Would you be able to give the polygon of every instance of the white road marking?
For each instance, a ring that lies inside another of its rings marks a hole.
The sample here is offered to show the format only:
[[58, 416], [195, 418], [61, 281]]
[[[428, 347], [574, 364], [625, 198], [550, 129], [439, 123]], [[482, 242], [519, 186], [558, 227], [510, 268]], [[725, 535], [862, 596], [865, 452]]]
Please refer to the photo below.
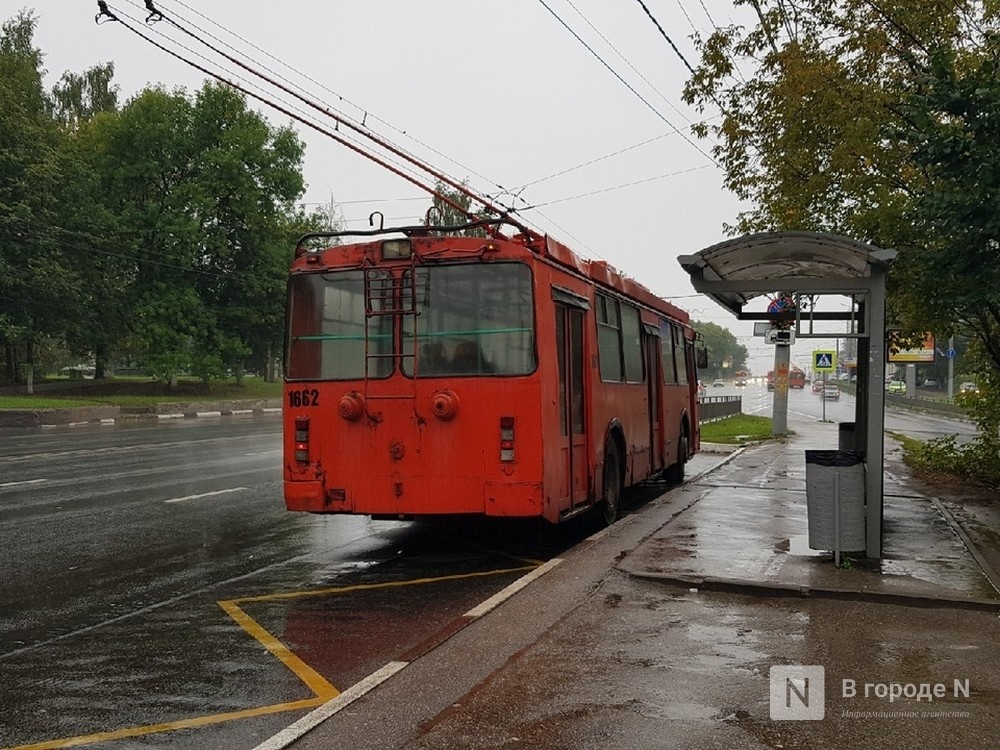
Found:
[[42, 483], [48, 481], [47, 479], [35, 479], [31, 480], [26, 480], [0, 483], [0, 488], [10, 487]]
[[192, 495], [164, 500], [165, 503], [174, 503], [214, 496], [235, 492], [247, 490], [247, 487], [238, 487], [234, 488], [231, 488]]

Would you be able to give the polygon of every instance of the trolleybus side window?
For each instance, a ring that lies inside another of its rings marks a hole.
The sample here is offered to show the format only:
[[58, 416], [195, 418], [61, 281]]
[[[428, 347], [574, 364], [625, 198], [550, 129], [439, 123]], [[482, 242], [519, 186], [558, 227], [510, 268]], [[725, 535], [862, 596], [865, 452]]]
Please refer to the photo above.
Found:
[[603, 382], [620, 382], [622, 378], [622, 370], [620, 346], [620, 325], [617, 300], [601, 294], [596, 294], [596, 314], [598, 329], [598, 344], [600, 375]]
[[596, 294], [596, 314], [598, 329], [598, 348], [601, 380], [607, 382], [643, 382], [643, 370], [639, 310], [634, 307], [602, 294]]
[[[341, 380], [365, 378], [366, 372], [366, 331], [364, 273], [359, 270], [294, 275], [289, 281], [289, 338], [286, 376], [290, 379], [308, 379]], [[387, 377], [392, 371], [392, 358], [384, 356], [392, 353], [392, 315], [377, 315], [369, 318], [367, 331], [368, 355], [368, 377]]]
[[625, 304], [621, 304], [622, 340], [622, 347], [626, 382], [635, 383], [640, 383], [644, 381], [643, 372], [640, 314], [638, 308]]
[[691, 347], [685, 347], [685, 339], [683, 331], [679, 326], [675, 326], [673, 339], [674, 345], [674, 356], [676, 364], [677, 382], [683, 385], [688, 384], [688, 360], [687, 355], [692, 351]]
[[[410, 352], [416, 325], [416, 372], [419, 377], [450, 375], [522, 375], [532, 373], [536, 367], [533, 328], [534, 324], [531, 269], [522, 263], [468, 264], [426, 266], [416, 269], [417, 315], [403, 317], [403, 352]], [[403, 357], [402, 363], [404, 374], [414, 374], [413, 357]]]

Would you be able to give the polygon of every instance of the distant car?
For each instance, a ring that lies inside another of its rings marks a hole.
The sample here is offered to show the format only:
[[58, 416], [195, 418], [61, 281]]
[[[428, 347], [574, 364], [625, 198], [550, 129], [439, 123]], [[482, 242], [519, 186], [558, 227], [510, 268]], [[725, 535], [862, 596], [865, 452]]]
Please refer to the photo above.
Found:
[[811, 389], [813, 393], [819, 393], [823, 392], [824, 388], [824, 382], [821, 380], [817, 380], [812, 383]]
[[972, 382], [963, 382], [959, 388], [959, 393], [978, 393], [979, 390], [976, 384]]
[[740, 378], [736, 379], [735, 384], [737, 387], [746, 386], [746, 380], [743, 378]]
[[712, 384], [712, 387], [715, 388], [721, 387], [725, 387], [726, 383], [723, 379], [715, 379]]
[[887, 390], [890, 393], [906, 393], [906, 386], [905, 382], [897, 380], [893, 380], [888, 383]]
[[923, 388], [928, 389], [934, 390], [939, 389], [940, 385], [938, 381], [933, 379], [925, 379], [923, 382]]
[[768, 391], [772, 391], [775, 389], [774, 382], [769, 380], [766, 387]]
[[835, 400], [840, 398], [840, 390], [839, 386], [832, 384], [827, 384], [823, 390], [823, 398]]

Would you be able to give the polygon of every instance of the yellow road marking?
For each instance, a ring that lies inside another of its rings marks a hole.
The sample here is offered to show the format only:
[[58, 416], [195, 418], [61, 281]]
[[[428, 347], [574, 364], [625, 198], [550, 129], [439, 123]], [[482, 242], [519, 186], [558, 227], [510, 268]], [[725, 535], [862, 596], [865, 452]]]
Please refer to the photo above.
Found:
[[294, 654], [276, 638], [249, 616], [232, 600], [218, 602], [219, 606], [238, 624], [281, 661], [307, 685], [317, 697], [324, 702], [337, 696], [341, 692]]
[[52, 750], [127, 738], [167, 731], [200, 727], [239, 719], [314, 707], [326, 702], [326, 698], [315, 697], [311, 699], [271, 705], [262, 707], [155, 724], [133, 727], [117, 730], [73, 737], [14, 747], [8, 750]]
[[325, 703], [339, 695], [339, 691], [286, 647], [274, 636], [243, 611], [239, 605], [251, 602], [276, 601], [305, 597], [344, 593], [492, 576], [532, 569], [538, 566], [529, 565], [515, 568], [369, 584], [359, 584], [313, 590], [306, 590], [223, 600], [216, 602], [231, 618], [290, 669], [315, 694], [313, 698], [179, 720], [52, 740], [6, 748], [6, 750], [54, 750], [122, 739], [173, 730], [196, 728], [236, 720], [316, 707]]
[[536, 565], [528, 565], [519, 567], [452, 575], [367, 584], [354, 584], [345, 586], [311, 590], [306, 590], [237, 598], [230, 601], [242, 604], [253, 602], [272, 601], [350, 592], [399, 587], [482, 577], [487, 577], [533, 569]]

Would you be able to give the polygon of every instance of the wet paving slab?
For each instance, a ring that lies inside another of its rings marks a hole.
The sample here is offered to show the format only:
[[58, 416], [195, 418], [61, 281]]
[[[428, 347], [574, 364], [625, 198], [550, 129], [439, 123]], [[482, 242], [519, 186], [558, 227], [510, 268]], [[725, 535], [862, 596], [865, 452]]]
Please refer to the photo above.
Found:
[[748, 447], [743, 454], [706, 474], [681, 490], [691, 498], [689, 507], [645, 541], [619, 565], [626, 572], [694, 583], [710, 580], [796, 591], [854, 592], [975, 603], [1000, 601], [1000, 594], [934, 501], [914, 490], [904, 476], [886, 474], [884, 505], [884, 556], [880, 561], [868, 561], [862, 553], [843, 552], [838, 568], [832, 552], [810, 548], [804, 450], [822, 443], [810, 432], [792, 448], [785, 442]]

